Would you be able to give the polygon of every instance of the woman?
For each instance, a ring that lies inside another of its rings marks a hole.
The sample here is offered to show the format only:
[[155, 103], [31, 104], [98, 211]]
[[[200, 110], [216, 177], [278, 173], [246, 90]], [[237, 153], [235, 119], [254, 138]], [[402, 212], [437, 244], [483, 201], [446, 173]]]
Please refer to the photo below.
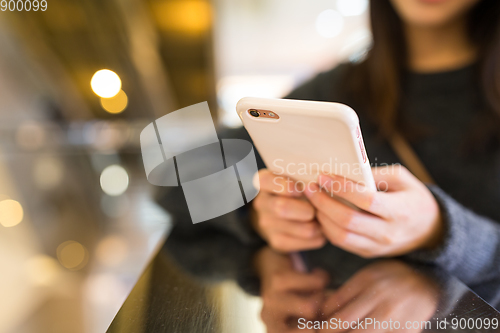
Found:
[[396, 131], [404, 135], [432, 176], [437, 185], [425, 185], [403, 167], [397, 174], [373, 173], [377, 182], [387, 184], [387, 191], [369, 195], [354, 190], [340, 177], [321, 175], [318, 180], [319, 185], [327, 187], [333, 180], [345, 184], [336, 194], [354, 203], [369, 213], [358, 212], [331, 198], [323, 192], [305, 190], [306, 200], [300, 198], [304, 193], [287, 192], [277, 193], [282, 187], [275, 184], [281, 180], [265, 169], [260, 171], [261, 191], [253, 203], [256, 214], [254, 226], [260, 235], [275, 249], [286, 252], [320, 248], [328, 242], [353, 253], [366, 257], [408, 255], [417, 260], [437, 264], [470, 284], [500, 277], [500, 150], [499, 146], [500, 120], [500, 0], [373, 0], [370, 5], [373, 43], [364, 60], [357, 63], [343, 64], [328, 72], [321, 74], [289, 94], [288, 98], [340, 102], [350, 105], [358, 112], [368, 154], [372, 163], [400, 163], [387, 141]]

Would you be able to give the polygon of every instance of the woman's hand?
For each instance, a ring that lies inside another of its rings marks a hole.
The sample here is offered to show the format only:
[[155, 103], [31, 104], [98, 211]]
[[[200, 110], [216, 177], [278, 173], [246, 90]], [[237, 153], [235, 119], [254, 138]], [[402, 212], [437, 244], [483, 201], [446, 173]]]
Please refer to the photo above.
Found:
[[303, 199], [303, 193], [292, 180], [283, 176], [276, 175], [266, 169], [259, 171], [260, 188], [260, 192], [254, 200], [253, 204], [256, 214], [253, 219], [254, 226], [258, 233], [275, 249], [284, 252], [288, 252], [314, 249], [322, 247], [327, 241], [321, 231], [320, 225], [315, 219], [315, 209], [310, 203]]
[[[363, 186], [340, 176], [319, 175], [319, 182], [321, 189], [315, 184], [311, 183], [306, 186], [305, 193], [311, 204], [317, 209], [316, 216], [327, 239], [333, 244], [348, 251], [367, 258], [373, 257], [402, 255], [418, 249], [435, 247], [441, 240], [443, 228], [438, 204], [427, 187], [402, 166], [394, 165], [372, 169], [377, 187], [381, 191], [377, 192], [367, 191]], [[346, 205], [331, 197], [328, 192], [350, 202], [365, 211], [359, 211]]]

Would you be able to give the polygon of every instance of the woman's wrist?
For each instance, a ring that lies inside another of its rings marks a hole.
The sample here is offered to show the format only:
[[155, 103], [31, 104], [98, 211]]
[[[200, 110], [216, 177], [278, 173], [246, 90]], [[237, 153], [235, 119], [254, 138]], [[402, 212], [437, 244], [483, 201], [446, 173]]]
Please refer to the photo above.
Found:
[[432, 223], [431, 222], [431, 226], [430, 232], [428, 236], [425, 241], [420, 248], [424, 250], [432, 250], [437, 248], [444, 242], [445, 228], [443, 218], [440, 207], [436, 199], [434, 198], [436, 206], [436, 213]]

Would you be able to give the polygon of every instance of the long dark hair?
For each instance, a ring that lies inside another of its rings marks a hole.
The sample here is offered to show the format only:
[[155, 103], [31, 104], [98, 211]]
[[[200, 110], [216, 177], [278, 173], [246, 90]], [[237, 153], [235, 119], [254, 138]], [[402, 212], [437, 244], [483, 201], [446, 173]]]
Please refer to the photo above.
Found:
[[[398, 113], [402, 97], [402, 88], [404, 84], [404, 74], [407, 70], [408, 56], [402, 21], [396, 12], [389, 0], [371, 0], [370, 7], [370, 14], [373, 43], [364, 61], [355, 67], [351, 76], [351, 91], [366, 96], [363, 100], [364, 108], [368, 110], [379, 129], [382, 136], [389, 136], [399, 124], [400, 118]], [[478, 83], [481, 87], [488, 109], [496, 114], [500, 120], [500, 0], [481, 0], [468, 12], [468, 32], [471, 40], [478, 49]]]

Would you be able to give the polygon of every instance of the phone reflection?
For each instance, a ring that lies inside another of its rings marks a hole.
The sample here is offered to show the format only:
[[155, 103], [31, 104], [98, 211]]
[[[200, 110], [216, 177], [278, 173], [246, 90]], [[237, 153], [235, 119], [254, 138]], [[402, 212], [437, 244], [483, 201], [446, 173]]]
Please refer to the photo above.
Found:
[[[261, 280], [261, 293], [263, 304], [261, 316], [269, 332], [323, 332], [344, 331], [387, 332], [395, 330], [403, 332], [421, 332], [425, 327], [425, 323], [431, 320], [438, 306], [439, 288], [437, 284], [408, 265], [398, 260], [384, 260], [373, 263], [360, 270], [338, 288], [334, 289], [329, 286], [330, 277], [326, 271], [315, 269], [307, 273], [301, 273], [294, 270], [293, 264], [289, 256], [277, 253], [268, 248], [264, 248], [256, 255], [254, 263]], [[399, 330], [394, 326], [400, 325]]]

